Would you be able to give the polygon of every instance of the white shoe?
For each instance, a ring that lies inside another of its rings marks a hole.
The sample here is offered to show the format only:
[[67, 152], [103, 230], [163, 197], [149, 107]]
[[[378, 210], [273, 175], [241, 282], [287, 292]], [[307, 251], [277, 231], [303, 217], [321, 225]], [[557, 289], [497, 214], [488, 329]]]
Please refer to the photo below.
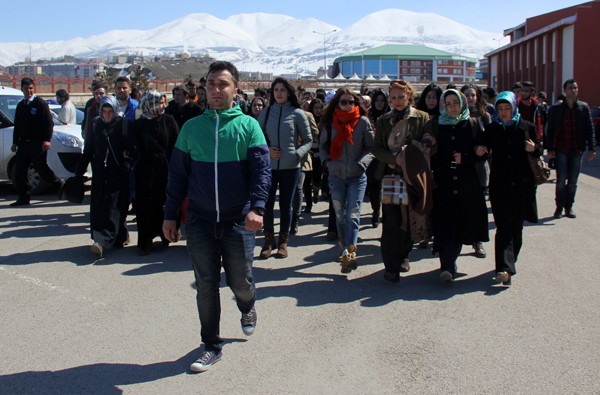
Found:
[[90, 250], [97, 258], [101, 258], [103, 254], [103, 249], [101, 245], [96, 242], [95, 242], [90, 246]]

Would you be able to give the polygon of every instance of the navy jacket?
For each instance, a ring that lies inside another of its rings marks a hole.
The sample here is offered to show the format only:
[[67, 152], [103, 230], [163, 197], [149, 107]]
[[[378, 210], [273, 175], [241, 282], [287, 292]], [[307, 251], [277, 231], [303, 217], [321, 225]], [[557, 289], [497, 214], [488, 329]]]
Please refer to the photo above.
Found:
[[52, 115], [46, 101], [38, 96], [34, 96], [30, 104], [27, 104], [25, 98], [17, 104], [15, 115], [15, 124], [13, 132], [13, 144], [17, 144], [21, 141], [26, 140], [50, 141], [53, 133], [53, 125]]

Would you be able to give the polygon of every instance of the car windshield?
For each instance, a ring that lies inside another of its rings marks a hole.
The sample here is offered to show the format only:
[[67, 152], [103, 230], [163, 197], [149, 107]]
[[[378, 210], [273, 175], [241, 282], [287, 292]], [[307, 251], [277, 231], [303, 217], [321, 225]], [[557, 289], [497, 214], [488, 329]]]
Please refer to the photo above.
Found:
[[10, 95], [0, 95], [0, 111], [12, 122], [14, 122], [15, 112], [18, 102], [22, 100], [24, 96]]

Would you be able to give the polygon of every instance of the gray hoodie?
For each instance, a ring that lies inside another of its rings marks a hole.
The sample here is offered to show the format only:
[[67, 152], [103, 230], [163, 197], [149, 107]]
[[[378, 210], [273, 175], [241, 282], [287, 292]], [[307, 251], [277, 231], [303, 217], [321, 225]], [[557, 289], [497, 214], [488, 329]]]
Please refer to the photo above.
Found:
[[307, 118], [303, 110], [294, 107], [288, 102], [281, 105], [274, 103], [259, 114], [258, 121], [264, 133], [269, 147], [277, 147], [285, 155], [280, 159], [271, 159], [271, 168], [274, 170], [281, 170], [299, 168], [303, 157], [305, 157], [310, 149], [312, 141], [310, 126]]

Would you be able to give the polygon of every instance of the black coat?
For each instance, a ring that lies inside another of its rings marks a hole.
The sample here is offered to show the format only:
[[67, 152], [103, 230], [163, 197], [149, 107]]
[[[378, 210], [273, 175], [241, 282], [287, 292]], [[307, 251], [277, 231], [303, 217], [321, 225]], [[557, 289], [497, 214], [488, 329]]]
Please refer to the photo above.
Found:
[[[489, 187], [490, 200], [495, 217], [512, 215], [513, 212], [522, 213], [522, 219], [534, 223], [538, 221], [536, 194], [536, 187], [527, 155], [532, 155], [538, 157], [542, 154], [542, 148], [534, 124], [520, 119], [519, 123], [507, 127], [495, 122], [487, 126], [485, 134], [485, 143], [492, 156]], [[530, 154], [525, 151], [525, 132], [536, 144], [536, 150]]]
[[135, 168], [135, 183], [138, 232], [138, 246], [144, 248], [148, 246], [153, 238], [162, 235], [162, 225], [164, 216], [163, 207], [166, 200], [166, 192], [168, 177], [168, 166], [175, 143], [179, 132], [179, 128], [174, 118], [167, 113], [152, 119], [140, 118], [135, 121], [134, 125], [138, 158]]
[[[436, 187], [433, 193], [434, 202], [433, 215], [434, 251], [438, 251], [443, 246], [450, 242], [455, 242], [469, 245], [479, 241], [489, 241], [488, 228], [487, 209], [483, 192], [478, 179], [475, 163], [486, 159], [476, 155], [473, 148], [477, 145], [483, 145], [483, 133], [479, 128], [474, 129], [469, 121], [463, 121], [455, 125], [439, 125], [437, 129], [437, 152], [432, 157], [432, 168]], [[455, 152], [461, 154], [461, 164], [453, 166]]]
[[129, 181], [132, 159], [135, 155], [135, 144], [132, 134], [128, 130], [129, 122], [121, 117], [116, 117], [109, 123], [105, 122], [98, 116], [94, 121], [91, 134], [86, 141], [83, 155], [78, 165], [76, 174], [82, 176], [90, 163], [92, 168], [92, 182], [90, 212], [90, 218], [92, 238], [104, 247], [120, 247], [129, 238], [125, 223], [129, 205]]
[[165, 110], [165, 113], [170, 115], [174, 118], [177, 123], [179, 129], [181, 129], [186, 121], [197, 116], [201, 115], [204, 111], [199, 105], [190, 101], [182, 107], [174, 101], [171, 101], [168, 106]]
[[161, 207], [164, 202], [166, 190], [168, 170], [168, 164], [179, 132], [179, 128], [174, 118], [168, 114], [164, 114], [159, 117], [153, 119], [139, 118], [134, 123], [135, 138], [138, 157], [135, 169], [136, 177], [136, 200], [142, 199], [143, 200], [153, 199], [154, 196], [160, 200]]

